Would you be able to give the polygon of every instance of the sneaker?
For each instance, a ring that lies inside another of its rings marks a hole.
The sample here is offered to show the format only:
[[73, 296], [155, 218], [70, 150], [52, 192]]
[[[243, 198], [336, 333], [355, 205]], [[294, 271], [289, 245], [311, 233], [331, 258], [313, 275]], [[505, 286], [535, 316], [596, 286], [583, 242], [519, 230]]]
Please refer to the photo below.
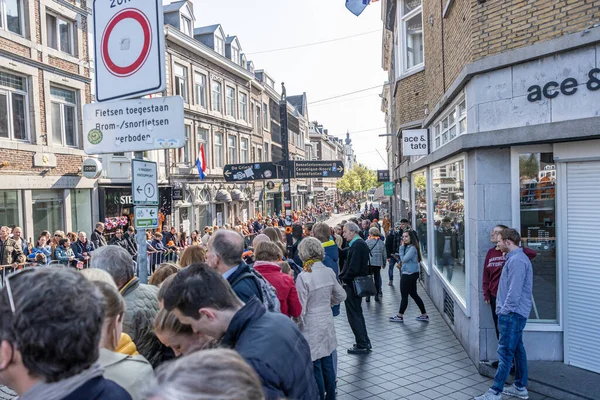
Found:
[[355, 346], [347, 350], [347, 353], [350, 354], [358, 355], [363, 354], [368, 354], [372, 351], [370, 348], [366, 347], [361, 347]]
[[520, 389], [513, 384], [512, 386], [508, 386], [504, 388], [503, 393], [504, 394], [508, 396], [520, 398], [519, 399], [527, 400], [529, 397], [528, 392], [526, 388]]
[[415, 319], [419, 321], [428, 322], [429, 322], [429, 317], [427, 315], [425, 316], [420, 315], [415, 318]]
[[494, 390], [490, 389], [487, 392], [480, 396], [475, 397], [474, 400], [502, 400], [502, 393], [500, 393], [496, 394]]
[[400, 317], [396, 315], [389, 317], [389, 321], [392, 322], [396, 322], [403, 323], [404, 321], [403, 317]]

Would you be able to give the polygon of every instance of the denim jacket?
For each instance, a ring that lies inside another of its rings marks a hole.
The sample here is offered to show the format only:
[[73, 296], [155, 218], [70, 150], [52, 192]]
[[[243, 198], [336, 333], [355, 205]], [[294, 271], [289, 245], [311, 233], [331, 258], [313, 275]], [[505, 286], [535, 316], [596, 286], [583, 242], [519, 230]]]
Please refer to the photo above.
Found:
[[404, 274], [411, 274], [419, 272], [419, 267], [418, 254], [416, 249], [414, 245], [409, 245], [405, 253], [405, 247], [403, 244], [399, 249], [400, 258], [402, 262], [402, 266], [401, 271]]
[[68, 264], [70, 256], [74, 256], [73, 250], [69, 247], [67, 250], [62, 246], [57, 246], [55, 252], [55, 258], [63, 264]]

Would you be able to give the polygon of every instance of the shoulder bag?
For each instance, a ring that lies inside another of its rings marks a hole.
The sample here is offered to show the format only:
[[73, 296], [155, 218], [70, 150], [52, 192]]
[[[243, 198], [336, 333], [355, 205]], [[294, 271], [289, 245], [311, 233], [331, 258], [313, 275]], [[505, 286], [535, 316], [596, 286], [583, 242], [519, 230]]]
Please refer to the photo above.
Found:
[[[353, 287], [355, 294], [359, 297], [364, 297], [375, 296], [377, 292], [376, 289], [374, 280], [372, 275], [368, 275], [366, 276], [361, 276], [354, 278], [353, 283]], [[370, 257], [372, 256], [370, 247], [369, 252]]]

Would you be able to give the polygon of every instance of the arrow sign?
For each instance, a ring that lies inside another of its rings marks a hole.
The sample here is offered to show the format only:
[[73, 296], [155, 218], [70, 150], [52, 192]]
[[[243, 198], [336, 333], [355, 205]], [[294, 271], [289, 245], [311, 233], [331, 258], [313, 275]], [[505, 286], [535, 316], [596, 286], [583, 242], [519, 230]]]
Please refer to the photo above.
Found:
[[134, 209], [134, 224], [136, 228], [141, 229], [154, 229], [158, 228], [158, 207], [148, 206], [135, 206]]
[[141, 194], [142, 190], [141, 187], [138, 186], [136, 190], [138, 194]]
[[138, 159], [132, 159], [132, 183], [133, 205], [158, 205], [157, 168], [157, 163]]
[[226, 181], [231, 182], [239, 182], [257, 180], [262, 180], [277, 179], [279, 175], [278, 172], [278, 168], [274, 163], [269, 162], [265, 163], [257, 163], [235, 164], [225, 165], [223, 175]]
[[292, 169], [295, 178], [339, 178], [343, 177], [344, 166], [342, 161], [292, 161]]

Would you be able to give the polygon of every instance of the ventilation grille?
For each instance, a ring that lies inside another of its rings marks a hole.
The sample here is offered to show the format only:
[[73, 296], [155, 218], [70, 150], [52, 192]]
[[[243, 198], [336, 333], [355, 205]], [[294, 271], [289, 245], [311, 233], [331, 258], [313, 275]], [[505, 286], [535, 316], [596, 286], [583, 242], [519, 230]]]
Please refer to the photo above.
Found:
[[447, 316], [451, 323], [454, 325], [454, 308], [455, 304], [453, 299], [448, 293], [445, 289], [444, 291], [444, 312]]

